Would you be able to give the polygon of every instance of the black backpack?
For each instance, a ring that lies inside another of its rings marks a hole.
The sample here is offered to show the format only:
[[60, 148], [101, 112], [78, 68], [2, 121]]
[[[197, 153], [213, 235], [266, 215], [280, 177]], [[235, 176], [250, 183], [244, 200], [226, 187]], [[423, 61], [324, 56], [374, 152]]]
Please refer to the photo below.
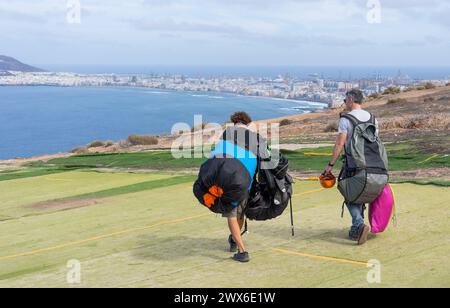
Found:
[[258, 181], [255, 181], [251, 192], [251, 196], [246, 211], [246, 215], [248, 219], [258, 221], [267, 221], [281, 216], [286, 209], [290, 202], [293, 194], [293, 188], [292, 186], [294, 182], [292, 178], [288, 173], [289, 162], [285, 157], [281, 157], [278, 165], [275, 169], [267, 170], [259, 170], [258, 175]]

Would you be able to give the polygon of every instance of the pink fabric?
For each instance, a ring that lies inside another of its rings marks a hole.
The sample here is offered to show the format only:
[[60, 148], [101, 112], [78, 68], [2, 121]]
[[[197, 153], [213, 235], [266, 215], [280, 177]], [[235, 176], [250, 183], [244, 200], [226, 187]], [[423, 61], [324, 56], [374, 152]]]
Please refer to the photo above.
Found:
[[388, 183], [385, 188], [381, 195], [370, 205], [369, 212], [369, 218], [372, 229], [371, 232], [375, 234], [384, 232], [388, 226], [393, 214], [395, 203], [394, 196], [391, 188]]

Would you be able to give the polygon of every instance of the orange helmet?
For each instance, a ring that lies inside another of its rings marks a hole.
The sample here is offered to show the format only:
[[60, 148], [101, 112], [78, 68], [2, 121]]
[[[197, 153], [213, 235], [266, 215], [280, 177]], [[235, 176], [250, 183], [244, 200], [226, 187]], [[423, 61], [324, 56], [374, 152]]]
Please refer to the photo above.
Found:
[[332, 174], [331, 173], [327, 175], [324, 174], [320, 176], [320, 182], [323, 188], [328, 189], [329, 189], [335, 186], [336, 184], [336, 177]]

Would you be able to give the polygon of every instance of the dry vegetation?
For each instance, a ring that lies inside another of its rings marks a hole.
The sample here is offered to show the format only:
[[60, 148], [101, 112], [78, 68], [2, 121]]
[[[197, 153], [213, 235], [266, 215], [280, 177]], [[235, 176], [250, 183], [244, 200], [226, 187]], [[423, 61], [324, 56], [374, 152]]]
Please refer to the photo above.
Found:
[[157, 145], [159, 142], [157, 137], [152, 135], [130, 135], [127, 140], [129, 144], [133, 146], [144, 145]]
[[[376, 95], [368, 99], [364, 107], [370, 112], [376, 115], [380, 123], [383, 140], [396, 143], [413, 140], [425, 144], [431, 140], [436, 144], [429, 150], [438, 150], [447, 152], [450, 147], [450, 86], [436, 88], [434, 86], [425, 84], [420, 90], [415, 88], [410, 91], [386, 95]], [[305, 115], [297, 115], [286, 118], [292, 122], [288, 125], [282, 126], [280, 130], [282, 138], [287, 143], [314, 143], [333, 142], [337, 133], [337, 124], [339, 120], [339, 113], [344, 110], [332, 110], [329, 111]], [[391, 89], [387, 92], [397, 93], [397, 89]], [[267, 121], [274, 122], [281, 121], [281, 119]]]

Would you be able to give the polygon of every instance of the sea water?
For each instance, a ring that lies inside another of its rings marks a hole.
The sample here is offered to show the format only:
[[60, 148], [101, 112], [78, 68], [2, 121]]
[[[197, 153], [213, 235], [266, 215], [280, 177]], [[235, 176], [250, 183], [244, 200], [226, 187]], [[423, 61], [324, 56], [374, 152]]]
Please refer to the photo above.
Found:
[[75, 147], [84, 145], [95, 140], [110, 140], [117, 141], [126, 139], [130, 134], [160, 134], [169, 133], [174, 124], [181, 122], [193, 125], [194, 115], [202, 115], [205, 122], [223, 124], [229, 119], [229, 115], [236, 111], [246, 111], [256, 120], [278, 117], [295, 114], [312, 112], [327, 107], [323, 104], [307, 102], [243, 96], [218, 93], [201, 93], [165, 91], [141, 88], [115, 87], [53, 87], [49, 86], [31, 87], [0, 87], [0, 159], [9, 159], [19, 157], [27, 157], [68, 151]]

